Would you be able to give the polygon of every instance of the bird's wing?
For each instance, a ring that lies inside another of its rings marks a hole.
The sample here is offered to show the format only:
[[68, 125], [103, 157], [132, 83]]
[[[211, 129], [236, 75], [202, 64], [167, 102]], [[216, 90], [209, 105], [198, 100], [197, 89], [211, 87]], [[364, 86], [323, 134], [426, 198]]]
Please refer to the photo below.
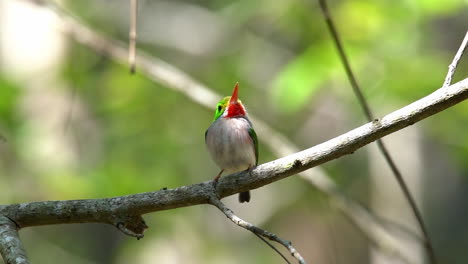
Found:
[[249, 128], [249, 134], [253, 141], [255, 150], [256, 164], [254, 165], [257, 165], [258, 161], [258, 156], [259, 152], [258, 151], [258, 140], [255, 130], [253, 128]]

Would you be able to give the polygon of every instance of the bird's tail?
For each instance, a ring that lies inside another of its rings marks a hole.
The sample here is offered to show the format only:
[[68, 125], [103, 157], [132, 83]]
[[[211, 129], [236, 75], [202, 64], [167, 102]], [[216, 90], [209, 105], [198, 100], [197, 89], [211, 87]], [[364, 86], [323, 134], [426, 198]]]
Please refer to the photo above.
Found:
[[239, 193], [239, 201], [240, 203], [249, 202], [251, 197], [250, 194], [250, 193], [248, 190], [247, 192], [243, 192]]

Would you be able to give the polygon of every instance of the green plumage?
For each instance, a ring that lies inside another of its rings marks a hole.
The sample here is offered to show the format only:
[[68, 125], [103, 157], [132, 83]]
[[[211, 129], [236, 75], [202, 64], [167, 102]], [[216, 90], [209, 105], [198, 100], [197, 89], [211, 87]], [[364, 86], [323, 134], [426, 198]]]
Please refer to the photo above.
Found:
[[258, 163], [258, 157], [259, 153], [258, 148], [258, 140], [255, 130], [252, 128], [249, 129], [249, 134], [253, 141], [255, 149], [255, 154], [256, 160], [255, 165], [259, 164]]

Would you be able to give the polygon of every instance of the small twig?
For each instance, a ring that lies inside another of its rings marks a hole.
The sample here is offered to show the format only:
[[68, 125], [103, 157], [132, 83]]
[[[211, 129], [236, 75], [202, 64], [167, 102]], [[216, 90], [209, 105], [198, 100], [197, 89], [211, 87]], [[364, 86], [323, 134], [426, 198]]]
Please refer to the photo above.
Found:
[[137, 238], [137, 240], [142, 239], [144, 237], [143, 233], [138, 234], [131, 230], [126, 227], [125, 223], [118, 223], [116, 226], [120, 231], [126, 235]]
[[395, 234], [396, 233], [403, 234], [408, 238], [423, 245], [424, 242], [424, 238], [420, 235], [422, 234], [417, 233], [411, 229], [401, 224], [379, 216], [374, 216], [379, 223], [386, 229], [390, 231]]
[[138, 240], [143, 238], [144, 236], [144, 232], [148, 227], [145, 222], [141, 215], [137, 215], [133, 216], [126, 215], [124, 216], [113, 217], [111, 224], [113, 224], [118, 229], [125, 234], [129, 236], [136, 237]]
[[291, 264], [287, 258], [273, 245], [260, 235], [255, 233], [253, 234], [255, 235], [265, 243], [276, 252], [284, 259], [286, 263]]
[[[210, 195], [209, 203], [216, 207], [225, 214], [227, 218], [228, 218], [237, 225], [241, 227], [250, 231], [255, 234], [269, 239], [283, 245], [300, 264], [305, 264], [306, 262], [300, 254], [292, 245], [290, 241], [285, 240], [270, 232], [262, 229], [248, 222], [247, 222], [235, 215], [233, 211], [225, 206], [215, 195]], [[276, 252], [280, 254], [284, 258], [285, 258], [277, 249]]]
[[0, 216], [0, 252], [6, 264], [30, 264], [26, 254], [25, 250], [19, 237], [16, 224], [8, 218], [4, 216]]
[[136, 49], [137, 27], [137, 12], [138, 0], [130, 0], [131, 9], [130, 20], [129, 41], [129, 59], [130, 71], [132, 74], [135, 73], [136, 67]]
[[355, 94], [356, 95], [365, 115], [369, 121], [374, 120], [373, 115], [371, 110], [365, 98], [354, 74], [351, 67], [343, 46], [340, 40], [339, 35], [335, 26], [327, 5], [327, 0], [318, 0], [329, 31], [335, 44], [339, 54], [339, 56], [345, 70], [347, 76]]
[[449, 69], [444, 82], [443, 87], [448, 87], [452, 83], [452, 79], [455, 73], [458, 64], [468, 44], [468, 31], [467, 31], [461, 45], [460, 46], [452, 62], [448, 67]]
[[[432, 264], [436, 264], [437, 262], [434, 249], [424, 221], [421, 213], [418, 208], [416, 203], [401, 173], [382, 140], [378, 139], [376, 142], [379, 149], [384, 157], [395, 177], [405, 197], [408, 202], [417, 221], [421, 231], [424, 237], [426, 250]], [[340, 40], [339, 35], [335, 26], [328, 8], [326, 0], [319, 0], [320, 7], [323, 14], [329, 30], [338, 51], [340, 59], [345, 69], [348, 78], [355, 94], [362, 108], [364, 113], [369, 121], [375, 120], [374, 116], [364, 96], [351, 67], [343, 46]]]

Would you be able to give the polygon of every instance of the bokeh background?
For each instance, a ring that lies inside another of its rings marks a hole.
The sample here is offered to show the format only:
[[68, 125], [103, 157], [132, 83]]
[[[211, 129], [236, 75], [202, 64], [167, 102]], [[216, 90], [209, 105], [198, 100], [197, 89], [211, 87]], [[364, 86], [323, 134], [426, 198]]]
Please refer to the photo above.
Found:
[[[214, 109], [206, 109], [179, 93], [151, 80], [141, 73], [130, 75], [128, 67], [79, 44], [60, 30], [58, 20], [47, 10], [21, 0], [0, 0], [0, 133], [4, 139], [0, 143], [0, 204], [47, 200], [101, 198], [156, 190], [201, 182], [213, 178], [219, 170], [205, 151], [204, 132], [211, 122]], [[177, 67], [221, 95], [229, 95], [236, 81], [240, 82], [240, 96], [248, 110], [304, 149], [341, 134], [366, 122], [348, 83], [316, 1], [307, 0], [249, 1], [174, 1], [140, 0], [138, 11], [138, 48]], [[333, 0], [329, 5], [357, 77], [372, 108], [379, 117], [433, 92], [442, 85], [449, 65], [468, 27], [468, 0], [415, 0], [395, 1], [373, 0]], [[154, 213], [145, 216], [149, 229], [141, 241], [127, 237], [111, 226], [91, 224], [38, 227], [21, 230], [21, 234], [32, 263], [282, 263], [280, 257], [250, 233], [235, 226], [213, 207], [204, 205]], [[468, 263], [468, 104], [465, 102], [384, 139], [416, 198], [428, 226], [440, 263]], [[226, 203], [241, 217], [292, 241], [309, 263], [402, 263], [381, 253], [346, 217], [330, 204], [328, 198], [298, 177], [291, 177], [253, 191], [252, 203], [239, 205], [236, 197], [227, 198]], [[403, 237], [419, 232], [410, 210], [379, 152], [371, 144], [353, 154], [325, 164], [322, 168], [350, 197], [360, 202]], [[130, 4], [127, 0], [63, 0], [56, 3], [97, 31], [112, 39], [127, 42]], [[260, 164], [276, 158], [264, 143], [269, 138], [260, 138]], [[413, 242], [407, 242], [417, 263], [426, 263], [423, 250]], [[468, 60], [466, 56], [461, 62], [454, 81], [468, 77]]]

